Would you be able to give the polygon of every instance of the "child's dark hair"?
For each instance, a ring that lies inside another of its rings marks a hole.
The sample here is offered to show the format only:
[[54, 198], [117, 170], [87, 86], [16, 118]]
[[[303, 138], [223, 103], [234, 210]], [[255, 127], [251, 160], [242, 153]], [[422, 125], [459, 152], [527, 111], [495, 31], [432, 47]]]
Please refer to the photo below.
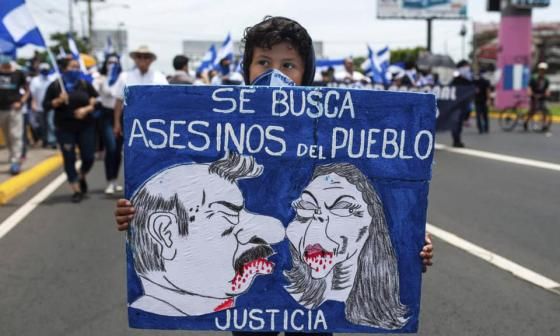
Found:
[[311, 38], [306, 29], [297, 22], [288, 18], [276, 16], [266, 16], [263, 21], [251, 27], [248, 27], [245, 31], [244, 37], [242, 41], [245, 47], [243, 59], [243, 74], [246, 84], [249, 84], [249, 69], [252, 62], [254, 49], [256, 47], [268, 49], [277, 44], [283, 42], [288, 42], [293, 46], [302, 58], [305, 63], [302, 85], [312, 85], [315, 73], [315, 55]]

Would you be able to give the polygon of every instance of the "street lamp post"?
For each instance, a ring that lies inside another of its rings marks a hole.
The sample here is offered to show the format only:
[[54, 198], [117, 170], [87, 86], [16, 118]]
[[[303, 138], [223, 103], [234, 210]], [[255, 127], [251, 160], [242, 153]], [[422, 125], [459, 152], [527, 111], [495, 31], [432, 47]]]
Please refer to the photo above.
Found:
[[461, 55], [462, 59], [466, 59], [465, 54], [465, 39], [467, 31], [466, 25], [463, 23], [460, 31], [459, 34], [460, 35], [462, 39], [461, 44]]

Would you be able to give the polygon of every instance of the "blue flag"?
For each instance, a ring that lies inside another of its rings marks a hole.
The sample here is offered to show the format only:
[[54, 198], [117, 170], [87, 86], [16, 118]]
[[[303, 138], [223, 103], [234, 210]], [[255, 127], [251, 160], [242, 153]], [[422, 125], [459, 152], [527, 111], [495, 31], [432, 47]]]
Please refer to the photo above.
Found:
[[203, 58], [202, 59], [201, 63], [197, 69], [197, 72], [201, 73], [212, 68], [213, 68], [217, 55], [215, 46], [211, 44], [211, 46], [205, 54]]
[[214, 65], [217, 66], [221, 60], [225, 58], [231, 60], [229, 61], [233, 61], [233, 40], [231, 39], [231, 35], [232, 34], [228, 33], [220, 49], [214, 62]]
[[1, 43], [11, 43], [16, 47], [21, 47], [28, 44], [32, 44], [41, 47], [46, 47], [46, 43], [41, 34], [26, 5], [24, 0], [2, 0], [0, 3], [0, 40], [5, 41]]

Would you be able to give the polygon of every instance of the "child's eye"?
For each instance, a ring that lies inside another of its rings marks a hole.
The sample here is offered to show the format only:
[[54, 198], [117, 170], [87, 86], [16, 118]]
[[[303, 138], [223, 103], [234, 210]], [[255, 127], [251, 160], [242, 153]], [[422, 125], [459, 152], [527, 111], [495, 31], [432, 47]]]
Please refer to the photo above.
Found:
[[284, 68], [290, 69], [294, 69], [295, 67], [296, 66], [292, 63], [284, 63]]
[[268, 67], [269, 66], [269, 62], [266, 60], [259, 60], [257, 63], [262, 66]]

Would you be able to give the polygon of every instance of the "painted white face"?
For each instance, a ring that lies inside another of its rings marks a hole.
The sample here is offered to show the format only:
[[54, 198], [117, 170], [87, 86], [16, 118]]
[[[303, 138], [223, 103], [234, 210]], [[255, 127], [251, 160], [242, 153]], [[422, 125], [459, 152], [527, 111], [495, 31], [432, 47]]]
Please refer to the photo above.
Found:
[[234, 297], [246, 291], [257, 275], [271, 274], [274, 266], [267, 258], [274, 253], [270, 245], [282, 241], [285, 236], [285, 230], [280, 221], [274, 218], [250, 213], [245, 209], [243, 196], [236, 183], [230, 182], [216, 175], [209, 174], [207, 166], [191, 167], [184, 189], [180, 187], [177, 193], [189, 216], [188, 232], [187, 236], [178, 236], [172, 246], [177, 252], [173, 259], [165, 261], [166, 279], [174, 287], [192, 294], [206, 297], [223, 299]]
[[335, 265], [349, 259], [360, 252], [368, 236], [370, 224], [372, 220], [360, 191], [344, 177], [332, 173], [327, 175], [319, 176], [312, 181], [302, 193], [299, 199], [295, 200], [292, 205], [296, 212], [296, 217], [289, 225], [287, 229], [287, 236], [300, 255], [303, 261], [310, 267], [312, 278], [322, 278], [329, 274]]

